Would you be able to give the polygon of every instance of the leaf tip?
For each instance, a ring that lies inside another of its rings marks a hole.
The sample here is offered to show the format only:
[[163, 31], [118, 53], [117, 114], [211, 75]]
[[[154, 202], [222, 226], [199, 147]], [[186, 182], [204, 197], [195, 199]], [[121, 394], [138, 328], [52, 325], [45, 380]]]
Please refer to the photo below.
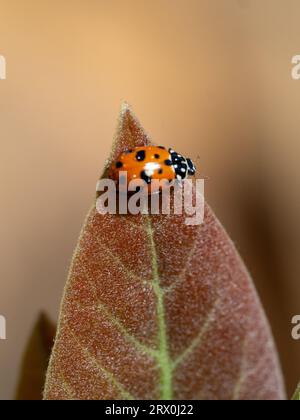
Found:
[[121, 103], [121, 105], [120, 112], [121, 116], [125, 114], [127, 112], [132, 112], [130, 104], [125, 100], [124, 99]]
[[133, 111], [131, 105], [125, 100], [121, 102], [121, 106], [116, 133], [114, 140], [110, 157], [107, 162], [106, 169], [112, 161], [116, 159], [120, 153], [127, 149], [141, 146], [145, 146], [151, 144], [149, 137], [146, 133]]

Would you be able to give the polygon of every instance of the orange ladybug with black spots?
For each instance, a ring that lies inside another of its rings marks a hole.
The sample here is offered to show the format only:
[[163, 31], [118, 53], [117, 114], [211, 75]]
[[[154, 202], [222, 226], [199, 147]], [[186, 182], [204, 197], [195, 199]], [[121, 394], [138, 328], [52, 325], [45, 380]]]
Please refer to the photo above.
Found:
[[149, 186], [152, 180], [165, 180], [169, 182], [177, 179], [177, 180], [181, 181], [185, 179], [190, 175], [195, 175], [196, 169], [191, 159], [185, 157], [179, 154], [172, 149], [167, 149], [162, 146], [145, 146], [143, 147], [139, 147], [123, 152], [111, 166], [109, 173], [110, 178], [114, 180], [118, 183], [120, 178], [120, 172], [127, 172], [127, 184], [134, 180], [144, 180]]

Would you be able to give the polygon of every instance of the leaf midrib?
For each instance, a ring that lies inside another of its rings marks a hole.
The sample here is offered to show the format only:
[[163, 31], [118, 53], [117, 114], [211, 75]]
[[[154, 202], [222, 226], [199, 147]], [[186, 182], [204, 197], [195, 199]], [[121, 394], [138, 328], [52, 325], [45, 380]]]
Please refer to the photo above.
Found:
[[[145, 219], [145, 223], [141, 224], [148, 238], [151, 258], [151, 263], [152, 279], [149, 283], [152, 288], [157, 300], [156, 306], [157, 318], [157, 345], [156, 349], [150, 347], [140, 342], [131, 334], [126, 329], [118, 319], [112, 318], [110, 313], [103, 303], [98, 301], [97, 308], [105, 313], [108, 317], [132, 344], [140, 351], [154, 358], [160, 371], [160, 381], [159, 386], [160, 390], [159, 399], [166, 400], [173, 400], [173, 373], [180, 363], [192, 352], [195, 347], [200, 344], [201, 340], [207, 329], [208, 325], [205, 325], [196, 338], [192, 342], [185, 351], [174, 360], [172, 360], [169, 349], [169, 342], [167, 330], [167, 326], [164, 301], [166, 290], [161, 287], [161, 281], [158, 264], [158, 259], [154, 237], [154, 231], [152, 225], [151, 219], [149, 215], [144, 215]], [[124, 399], [135, 399], [115, 378], [113, 374], [103, 367], [99, 365], [98, 367], [108, 380], [113, 385], [117, 388]], [[79, 342], [78, 343], [85, 354], [88, 350]], [[90, 286], [94, 287], [93, 282]]]
[[146, 229], [150, 245], [151, 256], [152, 276], [152, 285], [157, 301], [157, 310], [158, 332], [158, 346], [157, 359], [160, 370], [160, 398], [163, 400], [172, 400], [173, 396], [172, 376], [173, 370], [173, 364], [170, 356], [167, 333], [164, 299], [164, 293], [161, 287], [160, 278], [157, 260], [157, 255], [152, 225], [150, 217], [146, 215]]
[[[140, 225], [146, 234], [148, 239], [151, 259], [151, 269], [152, 279], [148, 284], [151, 286], [156, 298], [157, 334], [157, 344], [156, 348], [149, 347], [135, 338], [124, 326], [121, 321], [113, 316], [102, 302], [98, 302], [96, 308], [105, 313], [108, 318], [138, 350], [154, 359], [160, 372], [159, 393], [159, 399], [166, 400], [173, 400], [173, 375], [175, 370], [182, 361], [187, 358], [190, 353], [201, 343], [203, 336], [206, 332], [213, 317], [214, 311], [217, 305], [214, 304], [209, 315], [207, 320], [204, 324], [199, 333], [182, 354], [181, 354], [173, 360], [170, 353], [165, 310], [165, 299], [166, 289], [161, 286], [161, 281], [158, 263], [158, 258], [151, 219], [150, 215], [144, 215], [144, 222]], [[121, 391], [121, 394], [124, 399], [135, 399], [123, 386], [113, 379], [113, 375], [101, 366], [102, 372], [106, 374], [107, 379]], [[91, 284], [92, 288], [95, 285]], [[95, 292], [95, 297], [98, 295]], [[114, 258], [116, 256], [111, 254]], [[128, 269], [126, 273], [128, 276]]]

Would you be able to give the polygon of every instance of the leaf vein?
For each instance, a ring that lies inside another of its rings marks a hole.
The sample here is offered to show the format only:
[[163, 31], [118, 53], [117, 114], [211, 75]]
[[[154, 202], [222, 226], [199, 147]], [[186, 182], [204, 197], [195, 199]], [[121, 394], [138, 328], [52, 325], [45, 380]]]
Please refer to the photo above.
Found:
[[152, 265], [152, 272], [153, 278], [151, 283], [157, 300], [157, 311], [158, 333], [158, 359], [161, 375], [160, 391], [161, 395], [161, 399], [172, 400], [173, 395], [172, 378], [172, 363], [169, 352], [166, 321], [165, 317], [164, 296], [163, 288], [161, 288], [156, 249], [152, 224], [149, 216], [145, 216], [147, 221], [146, 226], [146, 230], [150, 245]]
[[176, 369], [183, 361], [185, 359], [192, 354], [195, 349], [200, 347], [202, 343], [203, 338], [207, 332], [215, 318], [215, 313], [218, 307], [218, 304], [220, 300], [219, 297], [214, 303], [211, 310], [206, 318], [202, 327], [200, 331], [197, 336], [196, 336], [185, 350], [174, 360], [173, 365], [173, 369]]
[[115, 377], [111, 372], [102, 366], [99, 362], [91, 353], [87, 348], [83, 346], [76, 334], [71, 330], [69, 329], [70, 332], [74, 340], [77, 344], [80, 349], [87, 359], [88, 360], [103, 374], [106, 378], [120, 393], [123, 399], [127, 400], [131, 400], [135, 399], [126, 389]]
[[186, 263], [178, 276], [177, 280], [175, 282], [168, 286], [164, 288], [164, 293], [171, 293], [175, 290], [178, 285], [182, 283], [186, 277], [186, 276], [188, 269], [189, 264], [191, 261], [194, 254], [194, 252], [197, 247], [198, 242], [198, 238], [200, 235], [201, 229], [199, 229], [192, 246], [188, 254], [186, 259]]
[[144, 353], [153, 358], [157, 358], [158, 356], [158, 352], [154, 349], [149, 346], [146, 345], [141, 342], [132, 334], [126, 329], [119, 319], [116, 318], [107, 308], [103, 303], [99, 303], [97, 307], [96, 308], [101, 311], [103, 312], [110, 322], [116, 326], [130, 343], [133, 344], [136, 349], [143, 353]]
[[68, 397], [69, 400], [75, 400], [77, 399], [75, 393], [75, 392], [72, 387], [67, 381], [63, 374], [62, 373], [60, 374], [61, 380], [62, 388], [64, 392], [65, 392]]
[[122, 260], [110, 250], [108, 246], [104, 246], [100, 241], [98, 241], [98, 245], [102, 248], [102, 250], [106, 251], [109, 256], [110, 259], [123, 269], [124, 274], [126, 275], [128, 279], [135, 281], [137, 281], [142, 284], [146, 285], [150, 284], [140, 276], [134, 273], [132, 270], [128, 269]]
[[261, 366], [265, 359], [265, 355], [263, 355], [252, 369], [247, 369], [247, 346], [248, 340], [246, 336], [242, 347], [243, 348], [242, 353], [242, 358], [239, 377], [238, 378], [234, 387], [233, 393], [232, 400], [238, 400], [243, 386], [249, 376], [256, 373], [257, 371]]

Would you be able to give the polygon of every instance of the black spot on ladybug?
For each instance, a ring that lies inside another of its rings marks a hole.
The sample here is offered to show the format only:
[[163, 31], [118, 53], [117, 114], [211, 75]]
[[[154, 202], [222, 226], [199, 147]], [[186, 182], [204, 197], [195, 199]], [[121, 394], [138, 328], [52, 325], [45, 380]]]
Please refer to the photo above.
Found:
[[164, 161], [165, 165], [170, 166], [172, 166], [172, 161], [169, 159], [168, 159]]
[[139, 161], [144, 161], [146, 156], [146, 154], [144, 150], [141, 150], [137, 152], [136, 155], [136, 160]]
[[162, 174], [163, 173], [163, 169], [161, 167], [158, 171], [158, 174]]
[[148, 176], [145, 172], [146, 171], [142, 171], [140, 174], [141, 179], [142, 179], [148, 184], [152, 183], [151, 182], [151, 177]]
[[159, 160], [160, 156], [159, 154], [155, 154], [154, 156], [157, 160], [158, 158]]
[[165, 150], [165, 147], [163, 146], [158, 146], [158, 148]]
[[118, 169], [123, 167], [123, 163], [119, 161], [117, 162], [116, 163], [116, 168], [118, 168]]

